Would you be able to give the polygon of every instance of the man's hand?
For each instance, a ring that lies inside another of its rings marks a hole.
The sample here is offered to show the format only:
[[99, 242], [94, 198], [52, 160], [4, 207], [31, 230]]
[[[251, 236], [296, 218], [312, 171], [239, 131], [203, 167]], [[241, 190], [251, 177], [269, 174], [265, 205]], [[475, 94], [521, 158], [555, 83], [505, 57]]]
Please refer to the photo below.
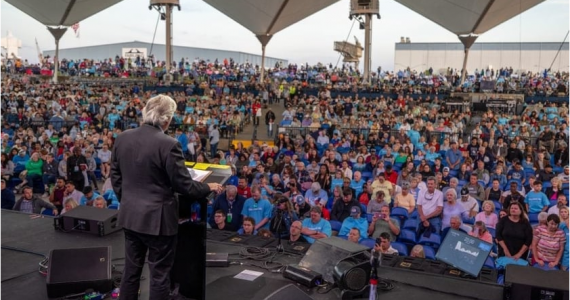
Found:
[[58, 210], [56, 209], [53, 210], [53, 215], [56, 216], [59, 214]]
[[223, 190], [223, 186], [221, 184], [217, 183], [208, 183], [208, 185], [210, 189], [210, 191], [218, 193], [218, 194], [222, 192]]

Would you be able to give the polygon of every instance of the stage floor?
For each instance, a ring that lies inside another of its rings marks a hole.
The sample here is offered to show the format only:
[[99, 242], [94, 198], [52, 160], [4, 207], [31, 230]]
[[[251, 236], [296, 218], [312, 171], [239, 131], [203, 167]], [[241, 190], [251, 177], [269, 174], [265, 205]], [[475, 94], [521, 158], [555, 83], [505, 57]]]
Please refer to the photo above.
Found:
[[[120, 259], [124, 257], [124, 244], [122, 231], [103, 237], [79, 233], [66, 233], [55, 231], [52, 218], [46, 217], [33, 219], [28, 215], [2, 210], [1, 215], [1, 245], [19, 248], [41, 253], [48, 255], [51, 249], [108, 246], [112, 246], [112, 257], [117, 264], [124, 263]], [[282, 277], [280, 273], [274, 273], [248, 265], [233, 265], [226, 268], [206, 268], [206, 299], [213, 299], [231, 298], [233, 300], [240, 300], [263, 299], [280, 288], [294, 282]], [[43, 259], [39, 256], [2, 249], [1, 274], [2, 285], [1, 290], [2, 299], [35, 300], [47, 299], [45, 277], [38, 272], [38, 263]], [[404, 284], [395, 283], [392, 290], [381, 294], [381, 299], [385, 300], [398, 299], [423, 299], [427, 297], [442, 300], [468, 299]], [[207, 252], [228, 253], [237, 253], [242, 247], [219, 242], [207, 241]], [[304, 291], [314, 299], [340, 299], [340, 293], [338, 289], [334, 289], [326, 294], [318, 294], [315, 289], [309, 289], [299, 286]], [[262, 276], [250, 282], [232, 277], [246, 269], [263, 272]], [[283, 264], [298, 263], [302, 257], [297, 255], [279, 254], [274, 260]], [[141, 299], [149, 299], [148, 289], [149, 280], [141, 281]], [[148, 269], [146, 265], [142, 276], [148, 278]]]

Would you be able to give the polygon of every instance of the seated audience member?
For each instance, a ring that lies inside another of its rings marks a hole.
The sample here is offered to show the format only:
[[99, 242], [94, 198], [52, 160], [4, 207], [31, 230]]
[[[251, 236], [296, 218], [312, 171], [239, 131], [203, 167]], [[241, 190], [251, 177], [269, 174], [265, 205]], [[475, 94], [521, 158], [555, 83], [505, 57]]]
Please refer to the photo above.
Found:
[[372, 214], [378, 212], [380, 212], [382, 207], [387, 206], [388, 206], [388, 204], [385, 200], [385, 198], [384, 191], [380, 190], [378, 191], [377, 191], [375, 196], [374, 199], [369, 202], [367, 208], [367, 212], [368, 214]]
[[273, 235], [268, 229], [264, 229], [264, 228], [258, 231], [256, 235], [264, 238], [272, 238], [273, 236]]
[[85, 186], [83, 190], [83, 195], [80, 200], [79, 204], [83, 206], [93, 206], [94, 201], [100, 196], [97, 192], [95, 192], [91, 186]]
[[497, 179], [493, 179], [492, 184], [492, 186], [487, 189], [485, 193], [485, 199], [495, 201], [500, 201], [502, 192], [499, 180]]
[[254, 218], [245, 216], [243, 219], [242, 229], [241, 227], [237, 232], [240, 235], [256, 235], [258, 231], [255, 228], [255, 220]]
[[472, 229], [469, 233], [469, 235], [477, 238], [492, 244], [493, 242], [493, 238], [492, 236], [487, 229], [485, 223], [482, 221], [476, 221]]
[[386, 174], [384, 173], [379, 173], [375, 181], [373, 181], [372, 186], [373, 190], [373, 194], [375, 194], [379, 191], [382, 190], [384, 193], [385, 200], [387, 204], [390, 204], [391, 200], [392, 192], [393, 194], [394, 188], [392, 182], [388, 180], [386, 180]]
[[390, 217], [390, 210], [389, 206], [383, 206], [379, 213], [374, 213], [372, 221], [369, 225], [368, 230], [368, 235], [372, 238], [378, 238], [382, 232], [387, 232], [390, 236], [390, 240], [395, 241], [397, 237], [400, 233], [400, 223], [398, 219]]
[[63, 210], [64, 202], [64, 196], [66, 189], [65, 179], [62, 177], [58, 177], [57, 180], [52, 192], [49, 197], [49, 201], [61, 211]]
[[100, 208], [107, 208], [107, 201], [101, 196], [99, 196], [94, 199], [96, 200], [93, 200], [93, 207]]
[[321, 188], [320, 184], [317, 182], [313, 182], [310, 189], [305, 193], [305, 200], [307, 201], [310, 206], [321, 205], [321, 206], [325, 206], [327, 201], [328, 201], [328, 195], [326, 191], [322, 189]]
[[447, 228], [451, 226], [450, 223], [452, 217], [457, 216], [465, 218], [469, 218], [469, 212], [467, 212], [462, 204], [458, 203], [457, 198], [456, 192], [452, 189], [447, 189], [445, 196], [447, 201], [444, 203], [443, 208], [442, 217], [443, 215], [442, 222], [442, 228]]
[[350, 232], [351, 229], [356, 228], [359, 230], [359, 236], [362, 238], [366, 238], [368, 237], [367, 233], [368, 223], [366, 218], [361, 218], [361, 210], [360, 206], [352, 206], [350, 216], [345, 219], [342, 223], [341, 229], [338, 234], [340, 236], [347, 236]]
[[395, 196], [394, 207], [400, 207], [405, 208], [408, 212], [410, 214], [415, 210], [416, 206], [415, 200], [413, 195], [409, 192], [410, 190], [410, 184], [407, 182], [403, 182], [402, 185], [402, 191]]
[[566, 196], [562, 194], [563, 195], [559, 195], [558, 198], [556, 205], [553, 206], [549, 208], [548, 212], [549, 216], [551, 214], [555, 214], [560, 216], [559, 211], [562, 207], [567, 207], [568, 205], [567, 201]]
[[435, 188], [435, 178], [430, 176], [427, 180], [427, 190], [420, 190], [418, 197], [417, 204], [419, 219], [421, 223], [418, 227], [418, 234], [423, 234], [427, 230], [433, 229], [433, 232], [440, 234], [441, 230], [441, 216], [443, 209], [443, 193]]
[[79, 204], [72, 198], [67, 198], [62, 202], [64, 203], [63, 207], [62, 214], [64, 214], [75, 208], [79, 206]]
[[302, 223], [302, 233], [308, 243], [314, 243], [315, 239], [327, 238], [331, 236], [332, 232], [331, 226], [329, 222], [321, 217], [322, 213], [322, 210], [320, 206], [315, 206], [310, 208], [310, 218], [305, 218]]
[[533, 190], [528, 193], [525, 197], [526, 211], [531, 214], [535, 213], [544, 212], [547, 210], [550, 203], [546, 195], [542, 191], [542, 183], [539, 181], [535, 181], [533, 185]]
[[302, 219], [306, 218], [307, 213], [310, 211], [311, 207], [306, 201], [304, 197], [300, 194], [293, 198], [294, 204], [295, 212], [300, 219]]
[[272, 213], [272, 217], [270, 223], [270, 231], [275, 234], [283, 235], [290, 231], [290, 227], [293, 221], [299, 220], [295, 212], [292, 207], [291, 203], [288, 198], [280, 194], [275, 197], [275, 206]]
[[12, 210], [15, 204], [15, 196], [13, 192], [11, 190], [6, 187], [6, 182], [3, 178], [1, 181], [1, 209], [5, 209]]
[[363, 187], [363, 191], [358, 197], [358, 199], [359, 203], [364, 204], [366, 207], [372, 200], [373, 190], [371, 185], [371, 181], [370, 180], [364, 184]]
[[331, 213], [331, 220], [342, 222], [350, 215], [351, 211], [351, 207], [356, 206], [360, 206], [359, 202], [354, 199], [352, 190], [349, 188], [343, 188], [343, 196], [342, 201], [337, 201], [333, 206]]
[[410, 257], [422, 258], [426, 258], [424, 249], [422, 245], [416, 244], [412, 249], [410, 253]]
[[357, 227], [350, 229], [349, 234], [348, 232], [347, 240], [354, 243], [358, 244], [361, 239], [360, 231]]
[[292, 223], [290, 229], [290, 233], [288, 237], [287, 238], [290, 244], [297, 243], [307, 243], [307, 240], [303, 237], [301, 233], [303, 228], [302, 222], [298, 220]]
[[466, 219], [471, 219], [475, 217], [479, 211], [479, 204], [477, 200], [471, 195], [470, 196], [469, 190], [465, 187], [463, 187], [461, 191], [461, 197], [458, 202], [460, 204], [463, 206], [468, 215]]
[[547, 226], [540, 226], [536, 228], [532, 246], [533, 259], [541, 268], [546, 266], [550, 269], [558, 268], [561, 262], [566, 242], [566, 236], [563, 230], [559, 228], [560, 222], [560, 218], [554, 214], [550, 214], [547, 219]]
[[215, 229], [227, 231], [236, 231], [232, 226], [230, 221], [229, 223], [225, 212], [223, 210], [219, 209], [215, 211], [214, 216], [214, 226], [211, 228]]
[[446, 237], [450, 229], [453, 229], [467, 233], [472, 229], [468, 226], [463, 224], [462, 217], [458, 215], [454, 215], [450, 217], [449, 222], [449, 227], [447, 227], [442, 230], [441, 237], [442, 240]]
[[254, 186], [251, 190], [252, 197], [246, 200], [243, 207], [241, 214], [245, 217], [252, 217], [255, 221], [255, 231], [256, 231], [262, 228], [269, 228], [269, 220], [270, 220], [273, 207], [269, 201], [261, 198], [261, 192], [259, 186]]
[[564, 232], [566, 237], [566, 244], [564, 247], [564, 252], [562, 258], [561, 265], [561, 269], [565, 271], [567, 271], [569, 267], [569, 249], [570, 239], [568, 239], [569, 227], [569, 208], [565, 206], [561, 207], [559, 211], [559, 215], [561, 220], [560, 227]]
[[398, 255], [399, 255], [399, 252], [391, 246], [390, 234], [386, 232], [382, 232], [376, 240], [374, 248], [374, 250], [383, 254]]
[[[231, 226], [227, 227], [233, 229], [230, 231], [235, 231], [240, 228], [243, 221], [242, 210], [243, 210], [243, 206], [246, 200], [245, 198], [237, 193], [237, 187], [233, 185], [227, 185], [225, 188], [225, 192], [217, 196], [212, 205], [213, 211], [223, 210], [226, 219], [225, 221]], [[209, 221], [209, 223], [212, 228], [216, 228], [216, 221], [214, 215]]]
[[497, 225], [496, 236], [499, 246], [498, 257], [507, 257], [515, 259], [526, 259], [533, 240], [533, 230], [522, 205], [517, 202], [513, 202], [508, 209], [508, 215], [500, 219]]
[[74, 199], [77, 203], [81, 203], [81, 200], [84, 195], [83, 194], [83, 193], [75, 189], [75, 183], [72, 181], [68, 181], [65, 186], [64, 197], [64, 198], [68, 198], [70, 197]]
[[475, 220], [484, 222], [487, 228], [490, 228], [495, 229], [498, 222], [498, 217], [496, 213], [495, 212], [495, 206], [493, 201], [487, 200], [482, 203], [483, 210], [476, 215]]
[[40, 214], [43, 208], [48, 209], [52, 209], [55, 216], [59, 215], [56, 207], [52, 204], [43, 200], [37, 196], [33, 194], [32, 188], [28, 186], [23, 186], [23, 195], [15, 204], [13, 210], [31, 214]]
[[478, 182], [478, 178], [476, 174], [471, 174], [469, 178], [469, 182], [462, 188], [467, 188], [470, 195], [474, 198], [479, 201], [483, 201], [485, 197], [485, 190], [482, 185]]
[[555, 177], [550, 180], [551, 184], [551, 186], [546, 189], [545, 193], [549, 201], [552, 201], [557, 200], [560, 195], [564, 195], [562, 188], [562, 184], [559, 178]]

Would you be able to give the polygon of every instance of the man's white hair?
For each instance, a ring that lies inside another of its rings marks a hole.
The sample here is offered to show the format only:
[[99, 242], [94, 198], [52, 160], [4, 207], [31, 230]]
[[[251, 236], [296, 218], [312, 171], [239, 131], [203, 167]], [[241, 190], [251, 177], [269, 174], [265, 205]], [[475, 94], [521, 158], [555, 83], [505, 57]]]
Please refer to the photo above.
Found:
[[168, 96], [164, 95], [158, 95], [148, 100], [148, 101], [142, 111], [143, 119], [143, 123], [149, 123], [155, 125], [164, 126], [169, 123], [177, 107], [176, 103], [173, 99]]

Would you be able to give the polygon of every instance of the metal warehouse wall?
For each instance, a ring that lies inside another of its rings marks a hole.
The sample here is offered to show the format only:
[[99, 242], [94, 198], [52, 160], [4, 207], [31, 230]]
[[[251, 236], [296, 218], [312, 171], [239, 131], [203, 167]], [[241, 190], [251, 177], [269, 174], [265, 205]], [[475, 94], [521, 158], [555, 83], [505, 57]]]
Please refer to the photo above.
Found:
[[[476, 69], [486, 68], [490, 66], [494, 69], [499, 69], [503, 67], [511, 67], [515, 70], [520, 70], [536, 72], [542, 71], [550, 66], [554, 60], [552, 71], [569, 71], [569, 43], [564, 43], [560, 52], [555, 58], [561, 43], [475, 43], [470, 50], [467, 66], [467, 70], [472, 73]], [[464, 49], [462, 43], [396, 43], [395, 48], [394, 71], [402, 70], [408, 67], [417, 70], [425, 70], [431, 67], [437, 72], [450, 67], [461, 70], [464, 56]]]
[[[145, 48], [150, 55], [151, 44], [149, 43], [135, 41], [133, 42], [81, 47], [80, 48], [60, 49], [60, 57], [74, 60], [87, 58], [100, 60], [103, 59], [113, 58], [117, 55], [121, 55], [123, 48]], [[177, 46], [173, 46], [173, 59], [178, 62], [183, 58], [188, 58], [192, 61], [197, 57], [204, 59], [209, 59], [213, 62], [217, 58], [221, 64], [225, 58], [232, 58], [237, 62], [241, 63], [247, 60], [251, 63], [261, 65], [261, 55], [232, 51], [212, 49], [200, 48]], [[152, 54], [159, 60], [164, 60], [166, 56], [165, 45], [155, 43], [152, 47]], [[286, 66], [289, 60], [269, 57], [266, 57], [265, 62], [266, 67], [273, 67], [276, 62], [281, 62]], [[43, 51], [43, 56], [47, 55], [54, 56], [55, 50]]]

